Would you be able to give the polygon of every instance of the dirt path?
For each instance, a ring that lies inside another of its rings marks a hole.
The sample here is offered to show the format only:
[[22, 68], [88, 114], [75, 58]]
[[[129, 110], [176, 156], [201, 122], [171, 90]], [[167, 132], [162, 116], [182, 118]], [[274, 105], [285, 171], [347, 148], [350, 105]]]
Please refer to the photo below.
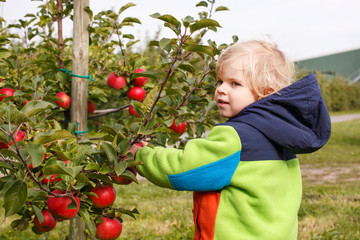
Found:
[[334, 116], [331, 117], [331, 121], [332, 123], [339, 122], [347, 121], [352, 120], [359, 119], [360, 117], [360, 113], [356, 113], [358, 114], [349, 114]]
[[303, 182], [308, 182], [312, 184], [337, 183], [335, 182], [351, 182], [356, 181], [360, 182], [360, 163], [354, 163], [347, 166], [331, 166], [327, 167], [325, 166], [319, 167], [315, 165], [309, 164], [301, 165], [301, 169]]

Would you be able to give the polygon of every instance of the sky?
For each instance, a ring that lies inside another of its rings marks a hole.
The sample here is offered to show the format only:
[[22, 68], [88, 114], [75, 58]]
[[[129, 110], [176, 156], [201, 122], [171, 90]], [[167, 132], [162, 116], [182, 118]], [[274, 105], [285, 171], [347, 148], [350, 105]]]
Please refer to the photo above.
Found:
[[[222, 11], [215, 13], [214, 18], [222, 27], [216, 32], [211, 32], [207, 37], [219, 44], [232, 42], [232, 36], [237, 35], [240, 41], [255, 39], [270, 39], [294, 61], [332, 54], [360, 48], [360, 39], [359, 14], [360, 0], [216, 0], [215, 6], [227, 6], [230, 11]], [[125, 11], [122, 16], [138, 17], [142, 24], [127, 30], [139, 39], [143, 39], [148, 35], [153, 36], [156, 31], [161, 28], [161, 36], [170, 38], [175, 36], [173, 32], [163, 27], [163, 22], [148, 16], [154, 13], [170, 14], [180, 20], [189, 15], [198, 18], [198, 11], [207, 9], [194, 6], [201, 0], [131, 0], [127, 1], [121, 0], [90, 0], [90, 7], [95, 14], [103, 10], [113, 10], [118, 11], [120, 7], [130, 2], [137, 5]], [[0, 2], [0, 14], [9, 24], [21, 18], [27, 13], [36, 13], [38, 5], [46, 1], [16, 0], [6, 0], [5, 4]], [[72, 22], [65, 22], [65, 34], [72, 35]]]

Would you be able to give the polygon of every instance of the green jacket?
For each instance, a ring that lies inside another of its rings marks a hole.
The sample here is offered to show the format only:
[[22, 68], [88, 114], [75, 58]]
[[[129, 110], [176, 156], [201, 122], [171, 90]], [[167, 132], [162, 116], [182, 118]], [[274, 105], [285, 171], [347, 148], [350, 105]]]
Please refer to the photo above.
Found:
[[264, 98], [250, 105], [233, 118], [222, 124], [216, 125], [205, 139], [195, 139], [188, 142], [183, 150], [157, 147], [153, 148], [145, 147], [137, 151], [136, 158], [145, 164], [137, 167], [139, 174], [158, 186], [177, 190], [194, 191], [194, 207], [195, 239], [209, 239], [234, 240], [239, 239], [284, 240], [297, 239], [297, 215], [301, 200], [302, 190], [300, 166], [295, 153], [306, 153], [315, 151], [324, 145], [330, 137], [330, 120], [327, 110], [320, 93], [320, 89], [314, 75], [310, 75], [275, 94]]

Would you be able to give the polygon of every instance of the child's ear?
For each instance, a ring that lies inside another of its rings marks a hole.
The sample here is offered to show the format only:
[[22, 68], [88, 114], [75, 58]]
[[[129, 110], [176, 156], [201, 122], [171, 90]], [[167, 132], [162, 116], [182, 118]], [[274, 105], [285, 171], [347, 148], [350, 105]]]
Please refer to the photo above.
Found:
[[265, 95], [268, 95], [266, 96], [273, 94], [275, 92], [273, 88], [269, 88], [265, 90]]

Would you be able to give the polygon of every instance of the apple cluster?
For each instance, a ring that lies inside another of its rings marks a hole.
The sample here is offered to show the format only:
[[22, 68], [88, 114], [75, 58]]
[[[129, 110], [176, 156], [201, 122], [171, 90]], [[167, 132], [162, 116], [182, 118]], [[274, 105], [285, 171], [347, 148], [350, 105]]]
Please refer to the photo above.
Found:
[[[142, 102], [144, 99], [146, 95], [146, 91], [142, 88], [147, 82], [148, 78], [143, 76], [144, 77], [138, 77], [131, 80], [132, 85], [127, 92], [127, 97], [131, 100], [136, 100], [140, 102]], [[125, 74], [121, 75], [117, 75], [114, 71], [108, 76], [108, 85], [114, 89], [118, 90], [124, 88], [127, 84], [127, 82]], [[136, 114], [136, 118], [141, 116], [135, 111], [133, 106], [129, 106], [129, 112], [132, 116]], [[145, 72], [145, 70], [140, 68], [139, 68], [134, 71], [134, 73], [140, 73]]]

